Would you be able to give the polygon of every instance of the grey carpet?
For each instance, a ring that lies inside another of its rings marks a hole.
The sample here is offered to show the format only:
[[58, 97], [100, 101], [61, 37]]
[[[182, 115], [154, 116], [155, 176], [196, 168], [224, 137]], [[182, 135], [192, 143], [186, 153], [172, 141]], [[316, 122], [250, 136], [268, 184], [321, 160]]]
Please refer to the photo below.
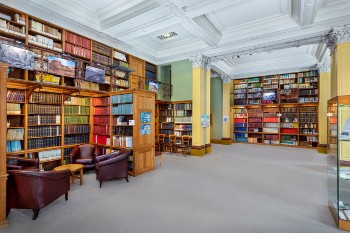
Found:
[[31, 210], [12, 210], [8, 218], [9, 226], [0, 230], [0, 232], [54, 232], [95, 233], [100, 232], [143, 233], [165, 233], [172, 232], [197, 233], [243, 232], [250, 233], [255, 232], [298, 233], [311, 232], [324, 233], [342, 232], [336, 228], [327, 205], [327, 189], [326, 156], [315, 151], [317, 150], [242, 144], [234, 144], [230, 146], [213, 145], [213, 152], [201, 158], [189, 156], [185, 157], [167, 154], [163, 155], [163, 166], [160, 167], [157, 159], [157, 170], [137, 177], [131, 177], [128, 184], [124, 179], [105, 182], [101, 190], [92, 171], [84, 175], [85, 182], [82, 187], [77, 182], [71, 185], [68, 202], [63, 197], [41, 210], [37, 221], [31, 221], [32, 214]]

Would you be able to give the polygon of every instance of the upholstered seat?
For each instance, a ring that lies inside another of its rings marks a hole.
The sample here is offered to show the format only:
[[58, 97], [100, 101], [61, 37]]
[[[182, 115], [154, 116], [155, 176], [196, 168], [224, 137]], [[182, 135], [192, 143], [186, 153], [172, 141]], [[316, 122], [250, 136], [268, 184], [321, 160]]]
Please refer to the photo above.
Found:
[[101, 153], [100, 147], [96, 145], [88, 144], [85, 144], [77, 146], [70, 152], [69, 157], [69, 159], [71, 164], [82, 164], [84, 167], [84, 169], [94, 169], [94, 165], [96, 160], [96, 156], [99, 156]]
[[37, 159], [27, 158], [15, 157], [7, 156], [7, 170], [39, 170], [39, 160]]

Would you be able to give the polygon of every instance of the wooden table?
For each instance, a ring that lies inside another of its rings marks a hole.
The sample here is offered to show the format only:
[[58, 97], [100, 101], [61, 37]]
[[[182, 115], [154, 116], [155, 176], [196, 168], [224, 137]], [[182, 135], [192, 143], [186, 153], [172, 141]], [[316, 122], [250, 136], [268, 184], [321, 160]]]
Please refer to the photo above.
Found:
[[54, 171], [69, 170], [71, 171], [72, 177], [72, 182], [73, 184], [76, 178], [76, 172], [80, 172], [79, 179], [80, 177], [80, 185], [84, 184], [83, 183], [83, 165], [81, 164], [69, 164], [65, 165], [59, 166], [55, 168], [54, 167]]

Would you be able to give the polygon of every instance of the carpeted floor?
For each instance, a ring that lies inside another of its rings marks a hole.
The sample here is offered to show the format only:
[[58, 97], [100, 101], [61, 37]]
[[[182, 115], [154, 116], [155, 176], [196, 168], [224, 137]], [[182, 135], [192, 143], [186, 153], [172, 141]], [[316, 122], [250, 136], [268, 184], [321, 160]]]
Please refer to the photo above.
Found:
[[36, 232], [99, 233], [110, 232], [133, 233], [233, 233], [257, 233], [261, 232], [270, 233], [323, 233], [341, 232], [335, 225], [327, 205], [327, 188], [326, 155], [318, 154], [316, 150], [241, 144], [234, 144], [230, 146], [213, 145], [213, 153], [200, 158], [190, 156], [163, 154], [163, 166], [159, 167], [158, 159], [156, 170], [137, 177], [131, 177], [129, 184], [124, 179], [105, 182], [101, 190], [92, 171], [84, 175], [84, 185], [72, 184], [68, 202], [63, 197], [41, 210], [37, 221], [31, 221], [32, 210], [12, 210], [8, 218], [9, 226], [0, 230], [0, 232]]

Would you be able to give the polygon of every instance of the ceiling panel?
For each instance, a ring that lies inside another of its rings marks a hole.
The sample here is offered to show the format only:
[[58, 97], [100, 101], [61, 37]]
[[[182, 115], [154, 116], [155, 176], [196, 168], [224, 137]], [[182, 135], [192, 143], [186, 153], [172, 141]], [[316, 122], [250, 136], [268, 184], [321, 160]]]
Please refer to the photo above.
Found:
[[256, 21], [282, 14], [281, 13], [281, 9], [280, 0], [263, 0], [265, 1], [257, 0], [249, 0], [247, 1], [243, 1], [239, 2], [232, 7], [229, 7], [215, 11], [214, 14], [221, 24], [226, 29], [237, 26], [250, 23]]

